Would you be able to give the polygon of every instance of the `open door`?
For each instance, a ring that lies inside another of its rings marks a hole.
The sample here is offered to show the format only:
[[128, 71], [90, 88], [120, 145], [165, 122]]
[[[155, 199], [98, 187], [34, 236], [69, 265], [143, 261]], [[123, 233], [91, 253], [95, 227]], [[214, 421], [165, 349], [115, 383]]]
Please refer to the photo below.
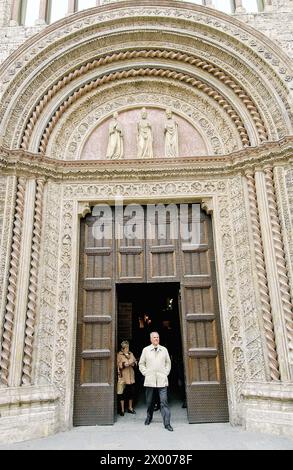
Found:
[[188, 417], [190, 423], [224, 422], [229, 420], [225, 377], [218, 302], [211, 218], [201, 210], [200, 217], [200, 245], [194, 246], [181, 244], [181, 267], [182, 271], [181, 286], [181, 314], [184, 350], [185, 376]]
[[[81, 223], [80, 262], [79, 293], [77, 327], [77, 340], [74, 409], [73, 421], [75, 426], [81, 425], [114, 424], [114, 383], [115, 339], [114, 335], [115, 313], [114, 273], [115, 271], [113, 239], [97, 239], [93, 233], [93, 227], [98, 218], [88, 215]], [[110, 217], [108, 224], [112, 224]]]

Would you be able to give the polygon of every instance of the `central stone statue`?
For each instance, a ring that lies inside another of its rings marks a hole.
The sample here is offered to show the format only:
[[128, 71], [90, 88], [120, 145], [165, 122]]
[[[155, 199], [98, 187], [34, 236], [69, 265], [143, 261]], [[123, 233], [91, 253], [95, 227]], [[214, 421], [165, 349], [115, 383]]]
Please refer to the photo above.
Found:
[[172, 112], [170, 109], [166, 109], [166, 116], [167, 120], [166, 120], [164, 132], [165, 134], [165, 157], [178, 157], [179, 153], [178, 140], [178, 126], [177, 122], [173, 119]]
[[147, 119], [147, 112], [144, 107], [141, 112], [141, 118], [138, 124], [138, 132], [137, 145], [138, 149], [137, 154], [137, 158], [144, 159], [149, 158], [153, 158], [153, 143], [152, 128], [150, 123]]
[[122, 128], [118, 121], [118, 112], [113, 113], [113, 119], [109, 126], [109, 137], [106, 158], [111, 159], [119, 159], [123, 158], [124, 152], [123, 133]]

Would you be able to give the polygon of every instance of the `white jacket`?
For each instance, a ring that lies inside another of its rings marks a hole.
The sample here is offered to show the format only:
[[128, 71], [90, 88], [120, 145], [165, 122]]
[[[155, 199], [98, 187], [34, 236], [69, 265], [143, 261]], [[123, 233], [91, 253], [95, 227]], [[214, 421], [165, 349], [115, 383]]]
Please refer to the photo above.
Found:
[[157, 352], [152, 344], [151, 344], [143, 349], [142, 354], [140, 358], [139, 364], [139, 368], [141, 372], [145, 377], [144, 386], [149, 387], [164, 387], [168, 386], [168, 376], [170, 372], [171, 368], [171, 362], [168, 351], [164, 346], [158, 345]]

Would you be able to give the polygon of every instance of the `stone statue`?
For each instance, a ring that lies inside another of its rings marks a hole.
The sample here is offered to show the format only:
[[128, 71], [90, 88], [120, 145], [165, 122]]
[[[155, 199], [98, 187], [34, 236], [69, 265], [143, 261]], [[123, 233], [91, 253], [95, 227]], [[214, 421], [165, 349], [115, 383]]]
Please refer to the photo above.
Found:
[[147, 119], [147, 112], [144, 107], [141, 112], [141, 118], [138, 124], [138, 135], [137, 144], [138, 148], [137, 157], [140, 158], [153, 158], [153, 141], [152, 130], [151, 125]]
[[118, 121], [118, 112], [113, 113], [113, 119], [109, 126], [109, 138], [106, 156], [106, 158], [111, 159], [119, 159], [123, 158], [124, 152], [123, 133], [122, 128]]
[[179, 156], [178, 133], [178, 126], [177, 122], [173, 119], [172, 115], [172, 111], [169, 109], [166, 110], [166, 115], [167, 119], [165, 123], [165, 127], [164, 131], [165, 135], [165, 157], [169, 158], [170, 157], [177, 157]]

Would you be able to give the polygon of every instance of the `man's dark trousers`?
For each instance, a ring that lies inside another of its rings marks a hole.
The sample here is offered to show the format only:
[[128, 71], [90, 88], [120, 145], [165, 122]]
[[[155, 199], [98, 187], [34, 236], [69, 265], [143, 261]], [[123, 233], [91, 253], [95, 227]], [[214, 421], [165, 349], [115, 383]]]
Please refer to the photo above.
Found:
[[157, 387], [159, 388], [151, 387], [145, 387], [146, 389], [146, 396], [147, 414], [147, 418], [151, 421], [153, 417], [154, 405], [154, 391], [158, 389], [160, 401], [160, 408], [163, 420], [164, 425], [165, 427], [169, 425], [170, 425], [170, 411], [168, 403], [167, 391], [167, 387]]

